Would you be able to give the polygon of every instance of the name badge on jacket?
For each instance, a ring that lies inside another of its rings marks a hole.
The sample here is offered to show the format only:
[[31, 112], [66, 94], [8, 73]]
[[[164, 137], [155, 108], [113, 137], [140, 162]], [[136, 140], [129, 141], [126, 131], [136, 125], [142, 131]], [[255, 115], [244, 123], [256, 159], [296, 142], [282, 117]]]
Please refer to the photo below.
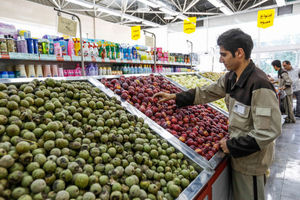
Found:
[[233, 111], [241, 115], [245, 115], [245, 107], [246, 109], [245, 105], [240, 104], [236, 103], [234, 106]]

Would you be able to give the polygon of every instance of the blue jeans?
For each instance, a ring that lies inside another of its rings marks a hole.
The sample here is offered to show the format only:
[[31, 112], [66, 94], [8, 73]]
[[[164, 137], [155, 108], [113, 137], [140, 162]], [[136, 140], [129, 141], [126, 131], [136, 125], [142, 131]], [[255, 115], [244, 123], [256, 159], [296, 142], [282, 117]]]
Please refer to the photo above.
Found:
[[296, 105], [296, 109], [295, 116], [300, 117], [300, 89], [299, 91], [295, 91], [294, 94], [296, 98], [297, 102]]

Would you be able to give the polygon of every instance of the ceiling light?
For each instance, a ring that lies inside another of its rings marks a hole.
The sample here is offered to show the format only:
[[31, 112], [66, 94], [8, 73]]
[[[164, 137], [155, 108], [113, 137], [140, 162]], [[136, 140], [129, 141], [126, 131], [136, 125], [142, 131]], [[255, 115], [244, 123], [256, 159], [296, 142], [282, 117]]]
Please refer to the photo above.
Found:
[[148, 0], [138, 0], [138, 1], [147, 5], [154, 8], [159, 8], [160, 6], [159, 5]]
[[219, 9], [226, 15], [232, 15], [233, 13], [228, 7], [224, 6]]
[[88, 8], [93, 8], [94, 6], [94, 4], [88, 2], [77, 0], [67, 0], [68, 2], [82, 6]]
[[178, 17], [176, 18], [183, 20], [188, 20], [188, 17], [182, 14], [180, 14], [176, 16]]
[[287, 5], [286, 4], [285, 0], [276, 0], [276, 2], [279, 7], [283, 6]]
[[121, 16], [121, 12], [116, 11], [111, 9], [108, 9], [103, 7], [97, 6], [97, 10], [101, 12], [102, 12], [116, 16]]
[[143, 20], [140, 18], [133, 16], [125, 14], [124, 13], [123, 18], [124, 18], [128, 19], [132, 21], [138, 22], [142, 22]]
[[170, 20], [174, 19], [174, 17], [168, 14], [165, 14], [164, 17], [165, 20]]
[[218, 8], [224, 6], [224, 4], [218, 0], [208, 0], [211, 4]]
[[167, 8], [162, 7], [161, 9], [160, 7], [160, 11], [164, 12], [164, 13], [174, 16], [178, 15], [177, 14], [177, 12]]

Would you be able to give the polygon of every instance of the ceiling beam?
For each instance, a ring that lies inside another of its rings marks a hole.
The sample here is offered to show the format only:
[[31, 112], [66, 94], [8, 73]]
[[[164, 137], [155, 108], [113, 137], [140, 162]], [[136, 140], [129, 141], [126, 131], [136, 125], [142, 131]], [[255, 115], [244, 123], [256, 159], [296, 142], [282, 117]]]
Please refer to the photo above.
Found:
[[157, 14], [155, 14], [163, 23], [167, 24], [167, 22]]
[[193, 0], [188, 6], [185, 10], [184, 8], [184, 12], [183, 10], [184, 13], [191, 9], [194, 5], [200, 1], [201, 0]]
[[128, 10], [125, 12], [130, 13], [143, 13], [158, 14], [163, 14], [163, 12], [161, 11], [150, 11], [136, 10]]
[[53, 5], [59, 9], [61, 9], [61, 8], [57, 2], [55, 1], [57, 0], [49, 0], [49, 2], [53, 4]]
[[187, 9], [186, 8], [186, 6], [187, 0], [184, 0], [183, 10]]
[[184, 14], [193, 15], [216, 15], [221, 13], [217, 13], [205, 12], [187, 12]]
[[[104, 7], [108, 8], [113, 4], [114, 4], [116, 0], [113, 0], [109, 3], [111, 4], [109, 4]], [[98, 15], [96, 16], [99, 17], [103, 12], [100, 11]]]
[[237, 9], [239, 12], [242, 5], [244, 0], [241, 0]]
[[270, 0], [263, 0], [251, 6], [246, 9], [244, 10], [246, 10], [257, 7], [258, 6]]
[[235, 11], [237, 10], [235, 5], [229, 0], [225, 0], [225, 1], [232, 10]]
[[183, 11], [183, 9], [179, 1], [180, 0], [175, 0], [177, 1], [177, 5], [180, 7], [180, 11]]
[[178, 10], [182, 11], [182, 8], [177, 5], [174, 1], [175, 0], [170, 0], [173, 5], [177, 7]]
[[248, 4], [250, 0], [247, 0], [244, 4], [240, 9], [240, 10], [244, 10], [242, 9]]
[[135, 3], [136, 3], [137, 0], [135, 0], [131, 2], [126, 9], [127, 10]]

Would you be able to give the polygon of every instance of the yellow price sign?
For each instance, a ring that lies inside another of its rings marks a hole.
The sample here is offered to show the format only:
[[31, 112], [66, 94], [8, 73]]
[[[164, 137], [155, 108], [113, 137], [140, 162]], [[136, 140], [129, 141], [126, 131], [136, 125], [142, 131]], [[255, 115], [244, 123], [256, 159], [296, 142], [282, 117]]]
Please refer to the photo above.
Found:
[[257, 22], [257, 27], [262, 28], [267, 28], [273, 26], [274, 19], [275, 13], [275, 9], [267, 9], [269, 10], [264, 10], [258, 11]]
[[184, 20], [184, 33], [190, 34], [191, 33], [195, 32], [196, 28], [196, 19], [198, 18], [194, 17], [189, 17], [188, 20]]
[[139, 26], [134, 26], [132, 27], [131, 28], [131, 36], [132, 40], [136, 40], [140, 39], [140, 33], [141, 27]]

